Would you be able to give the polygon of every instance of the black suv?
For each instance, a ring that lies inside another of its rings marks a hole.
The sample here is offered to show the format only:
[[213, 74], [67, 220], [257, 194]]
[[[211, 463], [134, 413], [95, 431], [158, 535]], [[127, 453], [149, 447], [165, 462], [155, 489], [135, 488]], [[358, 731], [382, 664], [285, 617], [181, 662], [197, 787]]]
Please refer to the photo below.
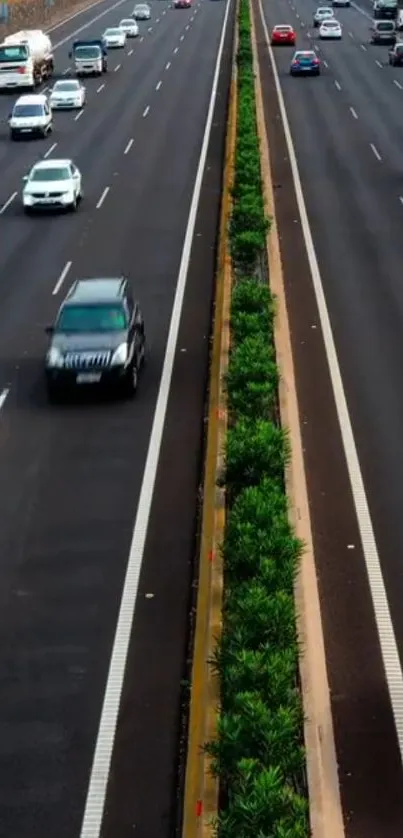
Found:
[[59, 310], [54, 326], [47, 327], [46, 331], [51, 337], [45, 363], [48, 394], [51, 401], [70, 387], [97, 384], [116, 387], [131, 397], [137, 390], [138, 374], [145, 357], [145, 341], [144, 322], [138, 303], [134, 300], [127, 280], [123, 277], [115, 278], [94, 278], [77, 280], [70, 289]]

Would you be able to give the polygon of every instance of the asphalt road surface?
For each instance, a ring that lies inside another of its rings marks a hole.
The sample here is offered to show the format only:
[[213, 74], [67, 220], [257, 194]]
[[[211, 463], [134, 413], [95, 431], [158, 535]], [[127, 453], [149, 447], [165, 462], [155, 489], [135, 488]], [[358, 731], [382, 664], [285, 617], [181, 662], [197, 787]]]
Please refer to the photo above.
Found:
[[[310, 0], [262, 0], [268, 28], [280, 22], [295, 26], [298, 48], [316, 48], [323, 63], [320, 78], [290, 78], [289, 69], [293, 48], [275, 48], [274, 54], [289, 121], [362, 472], [400, 660], [393, 670], [399, 685], [403, 655], [403, 437], [403, 397], [402, 374], [403, 342], [403, 154], [403, 69], [388, 66], [388, 48], [369, 45], [370, 3], [363, 0], [349, 8], [335, 11], [344, 28], [342, 42], [320, 42], [311, 21], [317, 4]], [[274, 170], [274, 182], [296, 366], [308, 476], [344, 813], [348, 838], [401, 838], [403, 831], [403, 775], [360, 537], [353, 505], [310, 276], [274, 86], [261, 24], [257, 31], [264, 85], [264, 94]], [[402, 696], [399, 692], [394, 708], [400, 725]], [[387, 620], [377, 626], [384, 638], [388, 633]]]
[[[140, 573], [132, 634], [127, 622], [130, 644], [102, 830], [102, 836], [160, 838], [173, 834], [176, 812], [178, 742], [191, 584], [194, 569], [197, 498], [200, 479], [212, 295], [233, 26], [232, 4], [196, 0], [189, 11], [173, 11], [164, 0], [155, 0], [150, 23], [140, 23], [140, 37], [111, 54], [108, 75], [87, 81], [88, 103], [81, 113], [56, 113], [54, 132], [48, 139], [11, 143], [6, 123], [15, 95], [0, 96], [0, 573], [0, 836], [97, 838], [104, 800], [106, 742], [114, 725], [109, 715], [87, 811], [86, 832], [81, 829], [129, 552], [133, 567], [129, 599], [134, 606], [134, 582]], [[144, 313], [149, 344], [149, 360], [134, 403], [93, 399], [52, 408], [46, 403], [41, 363], [46, 349], [45, 325], [52, 321], [65, 292], [76, 277], [119, 275], [129, 275]], [[82, 172], [85, 197], [77, 214], [28, 218], [22, 212], [20, 196], [23, 176], [40, 156], [72, 157]], [[68, 48], [73, 34], [96, 37], [133, 10], [133, 0], [96, 6], [53, 31], [57, 75], [63, 76], [68, 67]], [[194, 189], [215, 77], [218, 85], [211, 131], [193, 242], [185, 237]], [[145, 550], [130, 549], [140, 493], [150, 492], [139, 522]], [[175, 295], [182, 282], [183, 304], [175, 302], [177, 342], [168, 337]], [[172, 380], [160, 378], [171, 364]], [[150, 438], [157, 442], [146, 461]], [[125, 664], [119, 647], [117, 669]], [[218, 62], [221, 43], [223, 48], [220, 72]], [[160, 406], [168, 399], [166, 417]]]

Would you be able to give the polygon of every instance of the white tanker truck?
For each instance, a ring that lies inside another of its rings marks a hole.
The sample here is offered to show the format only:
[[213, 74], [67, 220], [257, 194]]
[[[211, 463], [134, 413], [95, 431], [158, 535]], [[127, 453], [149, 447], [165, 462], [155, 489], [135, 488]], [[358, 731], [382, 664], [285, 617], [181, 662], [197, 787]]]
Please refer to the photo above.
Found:
[[0, 44], [0, 90], [13, 89], [19, 89], [32, 90], [52, 75], [54, 68], [54, 60], [50, 38], [41, 30], [24, 30], [8, 36]]

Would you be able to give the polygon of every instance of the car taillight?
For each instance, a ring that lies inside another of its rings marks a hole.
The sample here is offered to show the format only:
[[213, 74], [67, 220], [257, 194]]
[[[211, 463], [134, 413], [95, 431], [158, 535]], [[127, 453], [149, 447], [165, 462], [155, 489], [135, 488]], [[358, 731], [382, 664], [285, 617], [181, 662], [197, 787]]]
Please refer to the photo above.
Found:
[[314, 64], [317, 65], [319, 64], [319, 59], [317, 58], [316, 57], [313, 61]]
[[26, 70], [27, 69], [23, 66], [18, 68], [18, 73], [21, 74], [25, 74]]

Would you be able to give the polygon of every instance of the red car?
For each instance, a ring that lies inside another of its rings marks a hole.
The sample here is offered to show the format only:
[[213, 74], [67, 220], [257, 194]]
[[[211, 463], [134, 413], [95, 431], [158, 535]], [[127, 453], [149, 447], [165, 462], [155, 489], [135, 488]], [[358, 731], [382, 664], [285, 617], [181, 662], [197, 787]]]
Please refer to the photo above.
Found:
[[183, 9], [190, 8], [191, 6], [191, 0], [174, 0], [174, 8], [179, 9]]
[[271, 35], [271, 46], [280, 45], [296, 45], [296, 34], [292, 26], [283, 24], [285, 25], [276, 25], [273, 29]]

